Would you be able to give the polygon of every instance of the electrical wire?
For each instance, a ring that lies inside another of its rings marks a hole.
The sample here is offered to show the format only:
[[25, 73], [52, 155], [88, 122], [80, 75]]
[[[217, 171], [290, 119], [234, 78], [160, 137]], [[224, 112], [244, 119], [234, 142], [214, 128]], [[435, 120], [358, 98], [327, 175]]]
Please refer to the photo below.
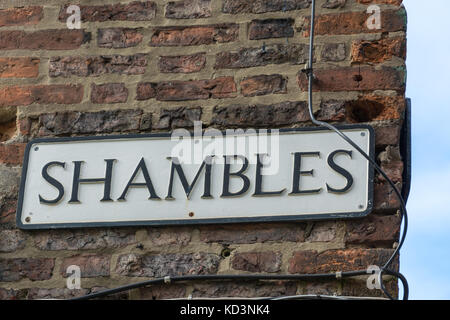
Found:
[[[378, 276], [378, 281], [384, 294], [390, 299], [395, 300], [385, 287], [382, 278], [384, 274], [390, 275], [396, 277], [402, 282], [403, 288], [403, 300], [408, 300], [409, 292], [409, 288], [407, 280], [401, 273], [388, 268], [398, 254], [405, 241], [408, 227], [408, 220], [406, 206], [405, 202], [400, 192], [395, 184], [375, 161], [368, 155], [354, 142], [336, 127], [328, 123], [317, 120], [314, 115], [312, 105], [313, 105], [312, 90], [314, 78], [313, 67], [314, 41], [315, 17], [315, 0], [312, 0], [311, 7], [311, 25], [309, 47], [309, 60], [307, 68], [303, 71], [308, 75], [308, 106], [310, 118], [314, 124], [328, 128], [336, 133], [360, 153], [383, 177], [387, 181], [394, 191], [400, 202], [401, 218], [404, 224], [403, 231], [399, 242], [393, 253], [387, 261], [380, 269]], [[329, 279], [336, 279], [367, 275], [367, 270], [352, 271], [321, 274], [274, 275], [201, 275], [165, 277], [140, 282], [98, 292], [79, 297], [73, 298], [69, 300], [85, 300], [102, 297], [129, 290], [150, 285], [188, 281], [207, 281], [230, 280], [252, 281], [277, 280], [296, 280]], [[327, 298], [331, 299], [342, 300], [347, 297], [335, 297], [316, 295], [285, 296], [286, 299], [300, 298], [307, 299], [323, 299]]]
[[397, 272], [388, 269], [399, 252], [405, 241], [408, 227], [408, 219], [406, 205], [404, 200], [400, 192], [395, 184], [375, 161], [368, 155], [354, 142], [347, 136], [337, 128], [329, 123], [317, 120], [314, 115], [312, 106], [313, 104], [313, 90], [312, 90], [314, 78], [313, 67], [314, 41], [315, 23], [315, 0], [312, 0], [311, 9], [311, 17], [309, 49], [309, 55], [308, 68], [304, 70], [308, 77], [308, 108], [311, 120], [314, 124], [328, 128], [336, 133], [360, 153], [383, 177], [387, 181], [394, 191], [400, 202], [401, 214], [404, 226], [402, 235], [399, 243], [391, 256], [385, 264], [381, 267], [381, 271], [379, 274], [379, 279], [382, 291], [391, 299], [393, 300], [393, 298], [386, 289], [382, 281], [382, 273], [389, 273], [400, 278], [404, 286], [404, 290], [406, 293], [406, 300], [408, 296], [408, 285], [405, 277]]

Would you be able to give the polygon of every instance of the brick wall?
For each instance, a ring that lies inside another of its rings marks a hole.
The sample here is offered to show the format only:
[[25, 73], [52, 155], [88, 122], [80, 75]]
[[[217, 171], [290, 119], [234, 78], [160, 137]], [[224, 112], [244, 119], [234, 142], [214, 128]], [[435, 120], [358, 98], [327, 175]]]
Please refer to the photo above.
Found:
[[[310, 4], [308, 0], [241, 0], [121, 1], [28, 1], [19, 8], [16, 0], [0, 1], [0, 299], [66, 298], [165, 275], [205, 274], [286, 274], [349, 271], [385, 262], [398, 240], [400, 221], [397, 211], [399, 203], [385, 181], [377, 175], [375, 182], [375, 210], [363, 220], [290, 223], [272, 223], [178, 227], [103, 228], [42, 231], [21, 231], [15, 227], [15, 214], [23, 153], [26, 143], [36, 137], [50, 137], [159, 132], [192, 126], [192, 120], [201, 120], [205, 126], [219, 128], [296, 127], [311, 126], [307, 110], [307, 78], [301, 71], [308, 59]], [[377, 160], [401, 189], [403, 164], [399, 153], [399, 137], [405, 109], [406, 14], [400, 0], [318, 0], [315, 57], [314, 109], [318, 119], [338, 124], [351, 123], [367, 123], [375, 127]], [[382, 294], [366, 289], [365, 277], [348, 280], [301, 282], [282, 281], [262, 282], [201, 282], [149, 287], [120, 294], [116, 298], [151, 299], [158, 298], [235, 296], [239, 297], [288, 295], [312, 293], [368, 296]], [[72, 264], [82, 266], [81, 290], [66, 289], [66, 267]], [[82, 22], [81, 29], [68, 29], [66, 9], [70, 4], [80, 4]], [[366, 10], [373, 3], [381, 8], [381, 29], [368, 29], [365, 23], [370, 15]], [[386, 284], [394, 293], [397, 289], [396, 280]]]

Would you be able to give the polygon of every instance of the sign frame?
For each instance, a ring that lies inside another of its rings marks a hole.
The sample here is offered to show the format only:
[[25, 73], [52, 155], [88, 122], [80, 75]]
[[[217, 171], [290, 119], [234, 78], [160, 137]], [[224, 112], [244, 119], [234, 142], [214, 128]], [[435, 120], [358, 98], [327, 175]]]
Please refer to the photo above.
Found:
[[[365, 217], [373, 210], [374, 174], [374, 167], [369, 161], [368, 165], [368, 198], [366, 211], [358, 212], [315, 214], [304, 214], [284, 216], [277, 216], [245, 217], [197, 219], [193, 218], [189, 220], [163, 220], [141, 221], [99, 222], [95, 222], [40, 224], [26, 224], [22, 223], [22, 211], [25, 187], [28, 168], [29, 156], [34, 144], [40, 143], [88, 141], [97, 140], [133, 139], [154, 138], [171, 138], [172, 131], [162, 133], [134, 134], [90, 136], [36, 138], [27, 143], [24, 155], [16, 215], [16, 225], [19, 229], [28, 230], [53, 229], [86, 228], [103, 227], [107, 228], [112, 227], [167, 226], [221, 224], [243, 223], [286, 222], [299, 222], [310, 221], [331, 220], [352, 219]], [[369, 157], [373, 159], [375, 154], [375, 132], [372, 126], [365, 124], [356, 124], [352, 125], [341, 125], [335, 126], [340, 130], [364, 129], [369, 131]], [[285, 128], [271, 128], [279, 131], [281, 133], [325, 131], [331, 131], [327, 128], [319, 126], [315, 127]], [[192, 137], [194, 133], [189, 131]], [[225, 133], [224, 129], [221, 133]]]

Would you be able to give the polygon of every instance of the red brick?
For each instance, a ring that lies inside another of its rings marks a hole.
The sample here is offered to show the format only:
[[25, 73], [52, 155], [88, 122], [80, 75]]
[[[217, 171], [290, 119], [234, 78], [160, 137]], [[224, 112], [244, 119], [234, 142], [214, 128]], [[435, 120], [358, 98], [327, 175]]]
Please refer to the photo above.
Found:
[[293, 37], [294, 31], [292, 26], [294, 23], [294, 19], [267, 19], [265, 20], [254, 20], [250, 23], [248, 32], [250, 41], [251, 40], [265, 39], [272, 38], [276, 38]]
[[153, 98], [155, 98], [157, 93], [157, 84], [155, 83], [143, 82], [145, 83], [139, 83], [137, 86], [136, 100], [147, 100]]
[[10, 165], [21, 165], [22, 163], [26, 145], [25, 143], [9, 143], [11, 144], [0, 143], [0, 163]]
[[83, 96], [83, 85], [58, 85], [46, 85], [24, 86], [5, 87], [0, 90], [0, 107], [9, 106], [23, 106], [35, 103], [44, 104], [70, 104], [81, 103]]
[[110, 83], [104, 84], [99, 85], [93, 84], [91, 86], [91, 102], [98, 104], [107, 103], [107, 104], [118, 103], [123, 103], [127, 101], [128, 95], [128, 89], [126, 88], [124, 83]]
[[186, 298], [187, 296], [186, 291], [186, 287], [183, 285], [172, 284], [169, 286], [165, 285], [156, 285], [145, 287], [139, 288], [140, 295], [140, 299], [145, 300], [156, 300], [165, 299]]
[[[359, 12], [346, 12], [334, 14], [326, 14], [317, 16], [315, 22], [315, 35], [347, 35], [363, 33], [374, 33], [391, 32], [406, 31], [406, 12], [402, 9], [397, 10], [384, 10], [381, 15], [381, 29], [369, 29], [366, 23], [368, 19], [372, 14], [365, 11]], [[305, 37], [309, 37], [310, 31], [310, 18], [307, 17], [302, 27], [303, 35]]]
[[[379, 69], [368, 67], [354, 68], [356, 67], [345, 67], [333, 69], [315, 69], [314, 73], [316, 80], [313, 85], [313, 91], [326, 91], [330, 92], [345, 91], [358, 91], [381, 90], [395, 90], [401, 92], [405, 91], [405, 76], [403, 71], [388, 67], [383, 67]], [[301, 90], [308, 91], [308, 80], [305, 73], [299, 72], [297, 79]], [[359, 76], [361, 81], [356, 81]]]
[[42, 7], [34, 6], [29, 7], [1, 9], [0, 10], [0, 27], [7, 26], [30, 25], [37, 24], [41, 20], [43, 16], [43, 12]]
[[1, 198], [0, 205], [0, 224], [4, 227], [15, 227], [16, 210], [17, 206], [17, 200], [15, 199]]
[[[318, 273], [327, 273], [341, 271], [365, 270], [368, 266], [373, 265], [382, 266], [389, 259], [393, 252], [393, 249], [355, 249], [329, 250], [322, 252], [318, 252], [314, 250], [297, 251], [290, 260], [289, 273], [311, 274]], [[395, 269], [398, 268], [398, 263], [394, 260], [392, 267]]]
[[52, 299], [50, 300], [59, 299], [68, 299], [72, 298], [86, 295], [90, 293], [89, 289], [80, 289], [58, 288], [53, 288], [49, 289], [45, 288], [33, 288], [29, 289], [27, 298], [32, 300], [37, 299], [41, 300], [46, 299], [44, 300]]
[[81, 271], [81, 277], [84, 278], [101, 277], [105, 277], [109, 276], [110, 272], [110, 261], [111, 257], [106, 255], [86, 254], [78, 255], [67, 258], [64, 259], [60, 268], [60, 273], [65, 277], [70, 276], [66, 272], [68, 267], [72, 265], [79, 266]]
[[353, 41], [351, 51], [352, 63], [379, 63], [390, 60], [395, 56], [400, 58], [404, 60], [406, 59], [406, 40], [403, 36], [398, 38], [374, 40], [363, 40]]
[[189, 26], [166, 27], [156, 28], [149, 44], [151, 46], [181, 46], [204, 45], [219, 43], [225, 43], [237, 40], [239, 32], [239, 25], [235, 24], [219, 24], [215, 25]]
[[393, 124], [391, 125], [386, 125], [374, 126], [375, 134], [375, 142], [377, 147], [382, 147], [388, 145], [398, 145], [400, 140], [400, 131], [401, 127], [400, 124]]
[[[116, 21], [150, 21], [156, 16], [156, 4], [151, 1], [134, 1], [126, 4], [121, 3], [104, 5], [80, 5], [81, 19], [84, 22], [93, 22]], [[69, 16], [67, 9], [70, 4], [62, 6], [59, 15], [59, 21], [65, 22]]]
[[241, 91], [244, 96], [257, 96], [276, 93], [287, 93], [287, 78], [283, 77], [284, 76], [277, 74], [272, 75], [261, 75], [244, 78], [240, 83]]
[[154, 246], [180, 245], [183, 246], [187, 245], [190, 243], [192, 236], [192, 229], [185, 227], [174, 227], [162, 228], [159, 227], [155, 228], [148, 228], [147, 231], [148, 237]]
[[9, 282], [18, 281], [25, 278], [34, 281], [49, 280], [52, 276], [55, 263], [54, 258], [6, 258], [4, 259], [0, 259], [0, 282]]
[[0, 231], [0, 252], [14, 252], [23, 249], [25, 246], [25, 242], [27, 238], [26, 234], [20, 230], [4, 230]]
[[197, 72], [201, 70], [205, 67], [206, 61], [206, 57], [205, 53], [197, 53], [192, 55], [172, 56], [161, 56], [159, 59], [158, 65], [160, 72], [165, 73], [190, 73]]
[[79, 48], [83, 44], [90, 41], [91, 34], [87, 33], [82, 30], [56, 29], [51, 30], [42, 30], [29, 32], [23, 31], [0, 31], [0, 50], [14, 50], [18, 49], [33, 50], [70, 50]]
[[350, 244], [364, 244], [372, 247], [383, 246], [391, 248], [394, 242], [398, 241], [401, 220], [399, 216], [395, 215], [382, 216], [374, 214], [370, 214], [369, 216], [361, 220], [347, 221], [346, 224], [345, 243]]
[[169, 2], [165, 7], [165, 17], [175, 19], [194, 19], [211, 17], [212, 11], [211, 0], [180, 0], [182, 1]]
[[282, 254], [279, 252], [245, 252], [234, 254], [231, 263], [233, 269], [251, 272], [257, 272], [274, 273], [280, 271], [282, 262]]
[[0, 288], [0, 300], [22, 300], [27, 298], [28, 290], [26, 289], [20, 289], [18, 290], [14, 289], [10, 289]]
[[405, 100], [403, 96], [397, 96], [393, 97], [370, 95], [360, 96], [359, 100], [349, 101], [345, 103], [347, 121], [352, 123], [388, 120], [397, 120], [402, 118], [405, 106]]
[[142, 40], [143, 36], [139, 29], [123, 28], [109, 28], [105, 29], [97, 29], [97, 42], [99, 47], [106, 48], [123, 48], [134, 47], [138, 45]]
[[26, 57], [14, 58], [12, 57], [8, 58], [0, 58], [0, 78], [36, 78], [39, 73], [39, 68], [40, 58], [35, 58]]

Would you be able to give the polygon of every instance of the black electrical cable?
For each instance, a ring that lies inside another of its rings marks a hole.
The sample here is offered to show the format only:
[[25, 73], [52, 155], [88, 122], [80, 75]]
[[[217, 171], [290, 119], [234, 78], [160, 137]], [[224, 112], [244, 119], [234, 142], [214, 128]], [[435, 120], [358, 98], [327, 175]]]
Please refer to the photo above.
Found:
[[[401, 217], [404, 223], [403, 232], [399, 243], [391, 256], [385, 264], [381, 267], [381, 271], [379, 275], [379, 280], [382, 280], [382, 273], [389, 273], [400, 278], [404, 286], [404, 290], [405, 292], [404, 297], [408, 298], [408, 285], [406, 279], [402, 274], [389, 270], [388, 268], [399, 252], [406, 238], [408, 223], [407, 211], [405, 202], [400, 192], [394, 183], [376, 162], [376, 161], [364, 152], [361, 148], [342, 132], [334, 126], [328, 123], [316, 119], [313, 112], [312, 106], [313, 102], [312, 95], [312, 88], [314, 79], [313, 66], [314, 41], [315, 23], [315, 0], [312, 0], [311, 9], [310, 41], [309, 48], [309, 57], [308, 68], [304, 70], [308, 77], [308, 107], [311, 120], [314, 124], [325, 127], [335, 132], [347, 142], [369, 161], [369, 162], [383, 177], [390, 185], [394, 191], [400, 202], [401, 212]], [[389, 294], [384, 286], [382, 281], [380, 281], [381, 288], [386, 295], [391, 299], [394, 298]]]
[[[403, 232], [399, 243], [391, 256], [385, 264], [381, 267], [378, 276], [378, 280], [382, 290], [390, 300], [394, 300], [383, 284], [382, 277], [384, 273], [399, 278], [403, 285], [403, 300], [407, 300], [409, 295], [409, 288], [407, 280], [401, 273], [388, 269], [388, 268], [399, 252], [406, 238], [408, 223], [406, 205], [404, 199], [394, 183], [376, 162], [368, 155], [354, 142], [342, 132], [331, 124], [317, 120], [313, 114], [312, 105], [312, 87], [314, 78], [313, 67], [314, 39], [315, 17], [315, 0], [312, 0], [309, 57], [308, 68], [304, 70], [308, 77], [308, 106], [311, 119], [314, 124], [325, 127], [335, 132], [366, 158], [373, 167], [380, 173], [393, 189], [400, 202], [401, 212], [401, 217], [404, 223]], [[182, 276], [166, 277], [140, 282], [98, 292], [70, 299], [71, 300], [85, 300], [102, 297], [121, 292], [150, 285], [185, 281], [189, 281], [246, 280], [295, 280], [328, 279], [344, 278], [367, 275], [367, 270], [352, 271], [323, 274], [272, 275], [202, 275]]]

